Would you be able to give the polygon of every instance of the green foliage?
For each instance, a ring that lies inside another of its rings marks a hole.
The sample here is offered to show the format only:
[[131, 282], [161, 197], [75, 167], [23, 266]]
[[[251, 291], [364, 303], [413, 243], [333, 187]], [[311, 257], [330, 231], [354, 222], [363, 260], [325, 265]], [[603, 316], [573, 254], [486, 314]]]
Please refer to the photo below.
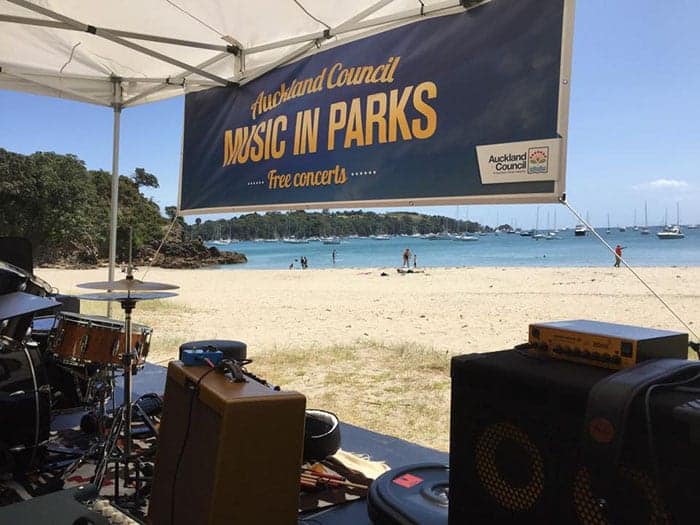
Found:
[[149, 187], [158, 188], [159, 184], [156, 176], [150, 173], [146, 172], [144, 168], [136, 168], [133, 175], [132, 174], [132, 179], [137, 186], [138, 187]]
[[[88, 171], [82, 161], [73, 155], [62, 155], [50, 152], [38, 152], [27, 156], [0, 149], [0, 236], [10, 235], [27, 237], [32, 242], [36, 263], [53, 262], [60, 260], [93, 263], [108, 256], [111, 183], [111, 174], [104, 171]], [[123, 258], [128, 251], [129, 229], [133, 228], [135, 249], [162, 236], [165, 219], [161, 217], [158, 206], [139, 192], [139, 185], [144, 185], [144, 180], [157, 185], [157, 178], [143, 171], [148, 176], [139, 181], [122, 176], [119, 182], [119, 207], [118, 254]]]
[[445, 231], [456, 232], [475, 232], [483, 229], [477, 222], [462, 221], [442, 216], [430, 216], [407, 212], [380, 214], [374, 212], [350, 211], [331, 213], [326, 209], [319, 213], [310, 213], [299, 211], [285, 213], [275, 212], [264, 214], [252, 213], [228, 220], [206, 221], [197, 220], [196, 225], [188, 226], [188, 232], [191, 237], [201, 237], [204, 241], [222, 238], [233, 238], [243, 240], [262, 238], [270, 239], [287, 237], [342, 236], [356, 235], [363, 236], [386, 234], [390, 235], [440, 233]]

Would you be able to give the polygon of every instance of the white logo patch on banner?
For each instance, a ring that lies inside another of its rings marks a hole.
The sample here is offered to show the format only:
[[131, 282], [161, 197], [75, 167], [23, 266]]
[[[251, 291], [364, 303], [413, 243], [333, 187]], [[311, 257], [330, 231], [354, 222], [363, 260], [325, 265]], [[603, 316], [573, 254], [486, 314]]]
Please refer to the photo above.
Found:
[[482, 184], [489, 184], [542, 181], [556, 181], [559, 177], [559, 156], [561, 144], [561, 138], [490, 145], [476, 146], [477, 157]]

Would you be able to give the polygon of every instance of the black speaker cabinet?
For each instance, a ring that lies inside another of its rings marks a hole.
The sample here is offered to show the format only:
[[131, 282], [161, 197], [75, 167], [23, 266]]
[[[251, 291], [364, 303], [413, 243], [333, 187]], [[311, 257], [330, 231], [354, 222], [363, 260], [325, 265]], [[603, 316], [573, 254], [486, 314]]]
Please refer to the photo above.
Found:
[[[581, 441], [588, 394], [592, 386], [612, 372], [579, 364], [534, 358], [518, 350], [459, 356], [452, 359], [452, 385], [450, 459], [449, 525], [488, 523], [584, 524], [589, 525], [699, 523], [700, 502], [695, 493], [700, 474], [700, 410], [683, 410], [684, 404], [700, 397], [700, 390], [657, 388], [650, 399], [650, 416], [656, 461], [652, 463], [646, 428], [646, 414], [643, 395], [632, 403], [613, 492], [608, 497], [608, 511], [604, 514], [592, 492], [589, 473], [582, 458]], [[658, 464], [658, 475], [654, 474], [653, 463]]]

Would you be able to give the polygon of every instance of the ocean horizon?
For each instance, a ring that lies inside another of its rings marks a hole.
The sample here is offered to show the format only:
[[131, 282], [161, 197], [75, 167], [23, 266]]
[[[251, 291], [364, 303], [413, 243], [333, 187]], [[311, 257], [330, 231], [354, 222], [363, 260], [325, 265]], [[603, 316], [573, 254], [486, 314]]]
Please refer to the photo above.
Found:
[[[248, 259], [247, 263], [214, 267], [234, 270], [257, 269], [276, 269], [301, 268], [300, 259], [306, 257], [309, 269], [340, 268], [376, 268], [399, 267], [403, 265], [402, 254], [407, 247], [411, 252], [410, 264], [412, 268], [415, 254], [417, 268], [446, 267], [602, 267], [614, 265], [614, 256], [590, 231], [584, 237], [575, 237], [572, 229], [557, 232], [550, 240], [505, 233], [471, 234], [479, 239], [474, 241], [438, 240], [407, 236], [392, 236], [384, 240], [362, 237], [340, 238], [340, 244], [325, 244], [319, 240], [310, 240], [307, 244], [265, 240], [232, 242], [228, 244], [205, 243], [222, 251], [233, 251], [245, 254]], [[644, 235], [630, 227], [624, 232], [614, 228], [608, 234], [605, 229], [596, 231], [612, 246], [623, 245], [623, 258], [632, 267], [653, 267], [700, 266], [700, 229], [684, 229], [685, 239], [661, 240], [655, 235], [661, 228], [650, 228], [650, 235]], [[333, 262], [333, 250], [337, 255]]]

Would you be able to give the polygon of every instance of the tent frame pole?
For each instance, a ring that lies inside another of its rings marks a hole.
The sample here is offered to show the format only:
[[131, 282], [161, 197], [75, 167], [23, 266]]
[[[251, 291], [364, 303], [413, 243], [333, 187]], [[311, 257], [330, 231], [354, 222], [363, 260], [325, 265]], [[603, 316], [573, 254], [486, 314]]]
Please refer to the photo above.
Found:
[[[233, 47], [228, 45], [214, 44], [149, 34], [133, 32], [101, 27], [94, 27], [98, 31], [106, 31], [115, 36], [120, 37], [182, 46], [231, 53], [235, 53], [238, 51]], [[0, 14], [0, 21], [42, 27], [47, 27], [75, 31], [84, 31], [84, 29], [79, 28], [61, 21], [36, 19], [27, 17]]]
[[115, 35], [108, 30], [104, 29], [99, 29], [94, 26], [80, 22], [76, 20], [41, 6], [36, 5], [26, 0], [6, 0], [11, 3], [61, 22], [63, 22], [79, 31], [86, 32], [162, 61], [207, 78], [224, 86], [228, 86], [230, 81], [208, 72], [202, 69], [195, 67], [156, 51], [145, 47]]
[[[113, 282], [115, 278], [118, 212], [119, 182], [119, 157], [120, 127], [123, 93], [122, 95], [121, 80], [115, 78], [113, 81], [114, 90], [113, 115], [113, 133], [112, 166], [111, 195], [110, 214], [109, 255], [108, 281]], [[110, 300], [107, 305], [107, 317], [111, 317], [112, 309], [112, 303]]]

